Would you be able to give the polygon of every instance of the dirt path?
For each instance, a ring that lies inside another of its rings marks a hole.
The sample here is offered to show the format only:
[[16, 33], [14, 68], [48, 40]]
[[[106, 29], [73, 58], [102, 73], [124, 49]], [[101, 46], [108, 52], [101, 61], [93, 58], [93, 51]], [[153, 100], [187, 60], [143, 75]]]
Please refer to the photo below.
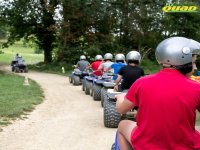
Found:
[[36, 109], [28, 115], [28, 118], [24, 120], [18, 120], [11, 125], [3, 129], [3, 132], [0, 132], [0, 150], [109, 150], [111, 146], [114, 141], [116, 129], [105, 128], [103, 124], [103, 110], [98, 101], [93, 101], [91, 97], [87, 95], [81, 90], [81, 86], [73, 86], [69, 84], [67, 77], [57, 75], [42, 73], [32, 72], [26, 73], [28, 74], [23, 74], [39, 83], [44, 90], [45, 98], [44, 102], [36, 107]]

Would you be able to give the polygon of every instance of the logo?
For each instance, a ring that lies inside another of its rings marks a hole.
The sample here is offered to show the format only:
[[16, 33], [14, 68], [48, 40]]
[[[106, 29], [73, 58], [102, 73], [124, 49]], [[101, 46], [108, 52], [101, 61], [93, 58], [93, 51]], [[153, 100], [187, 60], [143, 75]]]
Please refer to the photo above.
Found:
[[198, 7], [195, 5], [184, 4], [180, 5], [182, 4], [170, 3], [166, 3], [166, 4], [162, 9], [164, 12], [169, 13], [180, 13], [182, 12], [187, 13], [185, 12], [189, 13], [198, 12]]

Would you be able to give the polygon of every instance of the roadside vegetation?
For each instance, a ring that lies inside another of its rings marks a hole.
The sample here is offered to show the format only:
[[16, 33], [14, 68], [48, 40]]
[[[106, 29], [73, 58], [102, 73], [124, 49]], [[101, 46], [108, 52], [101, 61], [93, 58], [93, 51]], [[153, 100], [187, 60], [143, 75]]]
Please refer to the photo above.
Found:
[[24, 81], [24, 77], [19, 76], [14, 74], [9, 74], [2, 72], [0, 72], [0, 79], [1, 77], [0, 84], [1, 93], [0, 96], [0, 127], [8, 124], [13, 120], [17, 118], [22, 118], [26, 117], [26, 114], [34, 109], [35, 105], [36, 105], [42, 102], [43, 98], [43, 93], [41, 89], [37, 83], [36, 82], [29, 79], [29, 84], [31, 85], [27, 86], [23, 85]]

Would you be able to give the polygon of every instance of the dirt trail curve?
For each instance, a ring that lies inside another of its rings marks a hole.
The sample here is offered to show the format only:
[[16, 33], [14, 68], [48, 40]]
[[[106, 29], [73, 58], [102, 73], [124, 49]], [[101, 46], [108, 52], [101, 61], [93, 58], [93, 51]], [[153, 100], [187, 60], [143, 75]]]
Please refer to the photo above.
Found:
[[[103, 110], [99, 101], [93, 101], [91, 97], [87, 95], [85, 95], [80, 86], [73, 86], [69, 84], [67, 77], [51, 74], [34, 72], [30, 72], [25, 74], [28, 78], [32, 79], [39, 83], [44, 91], [45, 99], [43, 103], [37, 106], [35, 110], [28, 115], [28, 118], [24, 120], [18, 120], [11, 125], [3, 128], [3, 132], [0, 132], [0, 150], [110, 150], [111, 146], [114, 141], [116, 129], [105, 128], [103, 124]], [[7, 71], [11, 69], [8, 66]]]

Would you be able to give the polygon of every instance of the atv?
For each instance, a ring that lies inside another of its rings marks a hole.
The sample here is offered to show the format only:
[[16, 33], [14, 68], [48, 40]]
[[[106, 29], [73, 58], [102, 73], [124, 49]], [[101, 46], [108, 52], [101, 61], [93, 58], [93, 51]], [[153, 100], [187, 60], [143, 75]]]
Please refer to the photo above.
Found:
[[138, 109], [134, 109], [130, 111], [125, 114], [122, 115], [117, 112], [116, 107], [116, 100], [115, 95], [123, 93], [125, 94], [128, 91], [126, 90], [122, 92], [114, 92], [114, 91], [109, 89], [106, 95], [107, 95], [107, 99], [104, 100], [104, 106], [103, 110], [104, 120], [104, 126], [110, 128], [117, 128], [120, 121], [126, 119], [132, 120], [135, 121], [137, 111], [136, 110]]
[[81, 71], [77, 69], [75, 69], [71, 74], [69, 77], [69, 82], [76, 86], [77, 85], [81, 85], [85, 76], [88, 76], [90, 74], [86, 71]]
[[99, 100], [103, 99], [104, 95], [106, 92], [106, 88], [102, 89], [102, 88], [106, 86], [107, 88], [112, 87], [114, 82], [113, 81], [112, 79], [114, 74], [112, 73], [105, 73], [98, 79], [94, 80], [93, 85], [93, 99], [95, 100]]
[[11, 63], [11, 68], [12, 72], [17, 72], [15, 73], [22, 72], [27, 73], [28, 72], [28, 68], [22, 59], [20, 62], [22, 63], [19, 63], [19, 60], [13, 60]]

